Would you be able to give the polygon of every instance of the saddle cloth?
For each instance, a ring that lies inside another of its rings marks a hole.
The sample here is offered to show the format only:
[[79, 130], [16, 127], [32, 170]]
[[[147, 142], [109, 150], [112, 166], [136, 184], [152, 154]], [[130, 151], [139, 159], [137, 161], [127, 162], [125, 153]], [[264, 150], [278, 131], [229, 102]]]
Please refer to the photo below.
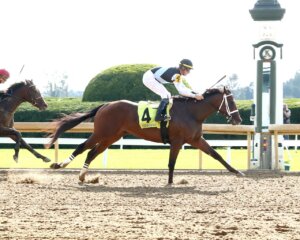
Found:
[[[155, 121], [155, 118], [157, 110], [159, 103], [148, 101], [142, 101], [138, 102], [138, 110], [139, 124], [141, 128], [160, 128], [160, 122]], [[168, 117], [170, 113], [170, 109], [172, 105], [173, 104], [169, 103], [166, 110]], [[169, 123], [169, 121], [168, 120], [167, 127]]]

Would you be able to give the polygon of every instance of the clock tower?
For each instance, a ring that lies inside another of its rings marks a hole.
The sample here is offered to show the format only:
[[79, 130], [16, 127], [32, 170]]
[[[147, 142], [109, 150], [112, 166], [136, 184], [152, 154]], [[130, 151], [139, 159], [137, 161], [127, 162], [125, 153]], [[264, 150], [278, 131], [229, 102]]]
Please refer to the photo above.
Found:
[[277, 88], [276, 71], [276, 59], [282, 59], [282, 50], [283, 44], [277, 42], [276, 27], [283, 17], [285, 9], [281, 8], [277, 0], [258, 0], [253, 9], [249, 10], [252, 18], [255, 22], [258, 28], [259, 39], [257, 43], [253, 44], [254, 59], [256, 60], [257, 70], [257, 75], [254, 92], [254, 97], [253, 114], [252, 119], [254, 120], [255, 130], [255, 134], [253, 146], [253, 156], [251, 160], [251, 168], [256, 169], [283, 169], [282, 142], [278, 143], [280, 144], [279, 149], [281, 149], [281, 156], [280, 163], [275, 162], [274, 152], [275, 152], [272, 146], [273, 141], [272, 137], [269, 133], [268, 128], [270, 124], [282, 123], [283, 88], [282, 87]]

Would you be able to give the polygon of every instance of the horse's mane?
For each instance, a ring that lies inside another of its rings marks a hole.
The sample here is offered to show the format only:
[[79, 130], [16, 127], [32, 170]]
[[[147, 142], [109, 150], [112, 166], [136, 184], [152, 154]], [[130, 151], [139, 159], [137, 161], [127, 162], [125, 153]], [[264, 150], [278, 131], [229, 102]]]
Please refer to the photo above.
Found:
[[32, 80], [24, 80], [26, 81], [22, 81], [14, 83], [10, 86], [5, 91], [1, 92], [0, 97], [1, 100], [5, 99], [5, 98], [10, 96], [12, 93], [28, 84], [32, 83]]
[[[217, 94], [224, 93], [224, 88], [210, 88], [212, 89], [208, 89], [201, 95], [203, 95], [205, 99], [206, 98], [213, 95]], [[195, 98], [186, 97], [182, 96], [180, 96], [176, 95], [178, 96], [173, 96], [173, 99], [176, 101], [195, 101]]]
[[180, 95], [176, 95], [172, 97], [174, 101], [184, 102], [189, 101], [194, 101], [195, 99], [194, 98], [186, 97]]
[[28, 82], [23, 82], [24, 81], [20, 82], [14, 83], [5, 91], [8, 93], [13, 92], [22, 87], [26, 85], [27, 83]]
[[213, 88], [211, 89], [207, 89], [203, 94], [204, 98], [217, 94], [223, 93], [224, 91], [224, 89], [222, 88]]

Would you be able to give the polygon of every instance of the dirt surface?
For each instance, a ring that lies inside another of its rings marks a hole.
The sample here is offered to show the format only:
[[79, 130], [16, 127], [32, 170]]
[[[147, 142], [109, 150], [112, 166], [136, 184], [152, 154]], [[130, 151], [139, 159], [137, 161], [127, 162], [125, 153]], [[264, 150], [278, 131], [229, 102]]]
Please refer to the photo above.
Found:
[[78, 184], [78, 172], [31, 171], [0, 171], [0, 239], [140, 239], [155, 239], [159, 240], [168, 239], [266, 239], [300, 239], [300, 174], [286, 175], [278, 173], [249, 173], [243, 178], [228, 174], [219, 174], [195, 172], [175, 172], [175, 186], [166, 188], [167, 172], [91, 172], [86, 179], [95, 183]]

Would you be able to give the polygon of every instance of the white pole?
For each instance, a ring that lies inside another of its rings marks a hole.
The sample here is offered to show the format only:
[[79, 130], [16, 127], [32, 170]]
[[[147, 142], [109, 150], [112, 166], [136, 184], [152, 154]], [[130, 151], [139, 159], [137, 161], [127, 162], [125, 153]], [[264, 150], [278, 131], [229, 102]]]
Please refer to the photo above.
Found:
[[295, 148], [294, 149], [297, 154], [298, 142], [298, 135], [295, 135]]
[[108, 155], [108, 147], [103, 153], [103, 161], [102, 159], [103, 166], [106, 170], [107, 167], [107, 163]]
[[231, 147], [227, 147], [227, 163], [230, 164], [231, 164]]

